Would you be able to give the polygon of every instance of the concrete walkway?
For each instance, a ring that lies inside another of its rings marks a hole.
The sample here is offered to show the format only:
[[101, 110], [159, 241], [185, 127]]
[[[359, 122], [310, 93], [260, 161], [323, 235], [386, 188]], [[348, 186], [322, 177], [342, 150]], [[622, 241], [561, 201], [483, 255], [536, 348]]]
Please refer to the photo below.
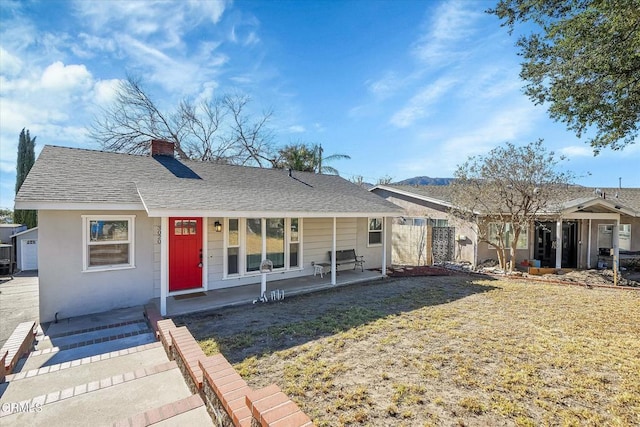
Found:
[[17, 275], [12, 279], [9, 277], [0, 277], [0, 320], [0, 348], [4, 344], [19, 323], [29, 321], [34, 321], [38, 324], [39, 314], [39, 303], [38, 280], [37, 272], [24, 272]]

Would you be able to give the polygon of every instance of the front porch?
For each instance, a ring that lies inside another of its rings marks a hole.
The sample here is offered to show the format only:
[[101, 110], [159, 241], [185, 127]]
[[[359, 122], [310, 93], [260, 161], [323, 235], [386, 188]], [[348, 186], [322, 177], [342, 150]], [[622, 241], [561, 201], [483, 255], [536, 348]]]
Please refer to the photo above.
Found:
[[[184, 295], [176, 297], [169, 296], [166, 300], [166, 317], [211, 310], [227, 306], [249, 304], [260, 297], [260, 283], [246, 285], [195, 293], [194, 296]], [[361, 271], [357, 270], [341, 270], [336, 277], [336, 285], [331, 285], [331, 274], [325, 274], [324, 277], [310, 275], [296, 278], [270, 281], [267, 276], [267, 290], [266, 294], [269, 298], [272, 291], [278, 289], [284, 291], [285, 298], [296, 295], [363, 282], [382, 279], [384, 277], [380, 271], [372, 270]], [[159, 298], [155, 298], [151, 301], [160, 309], [161, 302]]]

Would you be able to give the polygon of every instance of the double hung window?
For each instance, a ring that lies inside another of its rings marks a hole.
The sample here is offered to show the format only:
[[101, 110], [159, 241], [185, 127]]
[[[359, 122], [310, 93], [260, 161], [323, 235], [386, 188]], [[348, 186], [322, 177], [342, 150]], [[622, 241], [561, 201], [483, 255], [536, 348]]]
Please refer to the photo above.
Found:
[[83, 271], [90, 271], [134, 267], [134, 222], [135, 216], [107, 216], [83, 216], [83, 238], [84, 242], [83, 249]]

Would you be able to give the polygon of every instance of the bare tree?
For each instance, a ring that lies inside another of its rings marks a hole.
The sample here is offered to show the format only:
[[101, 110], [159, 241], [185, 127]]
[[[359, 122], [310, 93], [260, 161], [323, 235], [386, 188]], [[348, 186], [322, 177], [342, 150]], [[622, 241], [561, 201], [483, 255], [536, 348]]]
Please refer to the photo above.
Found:
[[270, 166], [274, 166], [276, 162], [272, 142], [272, 133], [267, 125], [273, 113], [269, 111], [264, 112], [261, 117], [254, 120], [248, 115], [246, 111], [251, 99], [246, 95], [234, 94], [223, 97], [222, 103], [229, 113], [231, 118], [229, 141], [235, 149], [234, 159], [233, 163], [244, 165], [247, 164], [256, 164], [261, 167]]
[[115, 101], [103, 110], [91, 125], [90, 136], [102, 144], [104, 150], [138, 154], [148, 153], [150, 139], [166, 140], [174, 143], [176, 153], [180, 158], [204, 161], [216, 161], [235, 164], [254, 164], [262, 167], [273, 162], [272, 136], [268, 124], [273, 112], [267, 112], [255, 119], [250, 115], [248, 106], [251, 100], [247, 95], [239, 94], [227, 95], [220, 98], [208, 99], [198, 103], [184, 98], [172, 112], [163, 111], [151, 98], [143, 87], [140, 81], [132, 77], [128, 77], [117, 87]]
[[475, 225], [478, 236], [478, 241], [485, 242], [496, 249], [501, 269], [512, 271], [519, 239], [522, 233], [526, 233], [539, 215], [553, 208], [554, 194], [561, 186], [566, 186], [573, 178], [572, 173], [556, 171], [557, 165], [562, 158], [557, 159], [554, 153], [546, 150], [541, 139], [525, 146], [517, 147], [510, 143], [493, 149], [485, 156], [472, 157], [457, 168], [454, 180], [451, 184], [451, 213], [457, 218]]

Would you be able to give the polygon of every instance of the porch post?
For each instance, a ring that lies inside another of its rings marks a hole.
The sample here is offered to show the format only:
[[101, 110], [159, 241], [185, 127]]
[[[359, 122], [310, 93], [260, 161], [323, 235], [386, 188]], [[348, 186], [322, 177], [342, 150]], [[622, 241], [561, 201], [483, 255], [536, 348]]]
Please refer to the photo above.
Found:
[[591, 269], [591, 243], [592, 225], [592, 221], [590, 218], [588, 221], [588, 229], [587, 258], [587, 269]]
[[620, 221], [620, 217], [618, 214], [613, 232], [612, 238], [612, 242], [614, 251], [614, 259], [613, 268], [615, 269], [616, 273], [619, 272], [619, 231]]
[[382, 273], [383, 277], [386, 276], [387, 266], [387, 258], [386, 260], [387, 252], [387, 237], [386, 239], [387, 231], [387, 217], [383, 217], [383, 231], [382, 235], [383, 239], [382, 256]]
[[337, 218], [333, 216], [333, 232], [332, 245], [331, 268], [331, 284], [336, 286], [336, 274], [337, 276], [336, 267], [336, 257], [337, 235]]
[[556, 221], [556, 263], [555, 268], [560, 269], [562, 261], [562, 246], [563, 242], [562, 239], [562, 217]]
[[160, 238], [160, 311], [162, 316], [167, 316], [167, 311], [166, 302], [168, 291], [168, 239], [169, 217], [161, 217]]

